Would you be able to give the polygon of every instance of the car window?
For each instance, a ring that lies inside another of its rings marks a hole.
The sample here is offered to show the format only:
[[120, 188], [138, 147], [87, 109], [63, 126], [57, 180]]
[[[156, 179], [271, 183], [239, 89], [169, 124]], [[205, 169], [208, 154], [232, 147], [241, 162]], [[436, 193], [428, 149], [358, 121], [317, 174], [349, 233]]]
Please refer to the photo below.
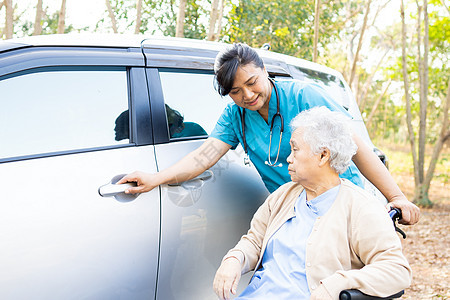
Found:
[[37, 154], [116, 145], [129, 143], [128, 99], [127, 76], [125, 68], [116, 68], [99, 70], [82, 68], [42, 68], [0, 77], [0, 128], [0, 139], [2, 146], [0, 150], [0, 159], [10, 157], [33, 155]]
[[181, 138], [199, 136], [206, 136], [210, 134], [227, 103], [232, 100], [228, 97], [221, 97], [214, 88], [214, 74], [197, 73], [175, 70], [162, 70], [160, 74], [164, 96], [169, 132], [171, 138]]
[[348, 97], [346, 92], [345, 87], [342, 81], [334, 75], [304, 68], [293, 66], [292, 71], [293, 69], [294, 77], [303, 81], [316, 83], [322, 86], [329, 94], [333, 96], [336, 101], [347, 109], [349, 108], [349, 104]]

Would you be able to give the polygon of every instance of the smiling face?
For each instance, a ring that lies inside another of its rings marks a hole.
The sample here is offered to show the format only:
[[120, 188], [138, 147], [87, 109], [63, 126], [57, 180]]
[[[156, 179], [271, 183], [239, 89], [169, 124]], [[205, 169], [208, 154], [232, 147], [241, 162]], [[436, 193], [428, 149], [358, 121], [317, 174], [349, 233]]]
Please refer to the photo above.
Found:
[[301, 128], [297, 128], [293, 133], [291, 137], [290, 143], [291, 147], [291, 152], [287, 160], [289, 164], [288, 168], [290, 176], [292, 181], [302, 184], [313, 181], [319, 176], [320, 170], [319, 166], [320, 164], [321, 158], [320, 154], [314, 154], [311, 150], [310, 146], [304, 142], [303, 137], [303, 132]]
[[232, 88], [229, 94], [235, 103], [239, 106], [250, 110], [268, 112], [269, 101], [271, 95], [272, 87], [268, 78], [268, 74], [266, 70], [255, 66], [255, 65], [251, 63], [249, 64], [238, 67], [235, 76]]

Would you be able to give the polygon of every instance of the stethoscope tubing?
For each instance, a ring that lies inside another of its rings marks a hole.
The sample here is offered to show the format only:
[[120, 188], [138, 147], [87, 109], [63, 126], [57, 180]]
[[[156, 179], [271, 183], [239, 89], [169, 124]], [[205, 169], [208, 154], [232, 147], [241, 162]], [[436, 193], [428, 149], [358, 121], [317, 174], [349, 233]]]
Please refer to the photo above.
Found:
[[[284, 121], [283, 117], [280, 112], [280, 102], [279, 97], [278, 90], [273, 79], [269, 77], [268, 79], [274, 88], [275, 90], [277, 105], [277, 110], [271, 119], [270, 132], [269, 144], [268, 159], [265, 163], [268, 165], [273, 167], [277, 164], [279, 156], [281, 145], [282, 136], [284, 129]], [[277, 154], [275, 161], [272, 164], [270, 154], [272, 139], [274, 122], [277, 116], [280, 118], [280, 136]], [[248, 156], [248, 152], [246, 140], [245, 129], [245, 110], [246, 109], [242, 108], [243, 112], [239, 111], [241, 118], [243, 142], [244, 151], [247, 157]], [[280, 166], [282, 165], [280, 162]]]

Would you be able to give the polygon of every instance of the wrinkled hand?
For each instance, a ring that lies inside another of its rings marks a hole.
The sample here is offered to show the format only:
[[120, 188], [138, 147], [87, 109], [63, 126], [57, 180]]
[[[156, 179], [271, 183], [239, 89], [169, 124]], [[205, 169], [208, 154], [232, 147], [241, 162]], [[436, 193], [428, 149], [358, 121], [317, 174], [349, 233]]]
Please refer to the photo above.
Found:
[[237, 258], [233, 257], [229, 257], [223, 261], [221, 265], [216, 273], [213, 284], [214, 291], [221, 300], [226, 300], [230, 299], [230, 291], [235, 296], [239, 281], [241, 277], [241, 263]]
[[148, 192], [160, 184], [156, 183], [155, 176], [156, 175], [137, 171], [129, 174], [125, 176], [115, 184], [121, 184], [129, 182], [134, 182], [138, 185], [136, 187], [132, 187], [128, 188], [125, 192], [127, 194], [132, 194]]
[[387, 205], [386, 207], [389, 211], [391, 207], [400, 209], [402, 212], [402, 219], [398, 222], [401, 224], [408, 225], [412, 225], [416, 224], [419, 220], [420, 216], [420, 210], [416, 205], [411, 202], [404, 196], [400, 197], [399, 197], [392, 199]]
[[320, 284], [320, 286], [314, 291], [311, 294], [310, 300], [331, 300], [333, 299], [322, 284]]

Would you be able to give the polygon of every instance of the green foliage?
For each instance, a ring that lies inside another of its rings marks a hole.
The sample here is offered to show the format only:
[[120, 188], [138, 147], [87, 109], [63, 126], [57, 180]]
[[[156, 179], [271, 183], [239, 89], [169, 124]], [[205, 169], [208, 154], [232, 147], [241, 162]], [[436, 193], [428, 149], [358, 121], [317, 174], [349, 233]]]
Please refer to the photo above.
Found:
[[159, 1], [145, 0], [143, 1], [142, 24], [140, 31], [141, 33], [152, 34], [158, 32], [162, 33], [167, 36], [175, 36], [176, 21], [178, 8], [177, 8], [175, 0], [163, 0]]
[[187, 4], [185, 24], [184, 25], [184, 34], [186, 38], [201, 39], [206, 38], [207, 32], [207, 23], [202, 21], [202, 16], [209, 16], [209, 11], [210, 5], [205, 5], [206, 3], [202, 5], [201, 1], [195, 0], [188, 0]]
[[450, 46], [450, 17], [441, 16], [436, 12], [432, 12], [429, 17], [430, 19], [429, 38], [431, 46], [431, 51], [439, 51], [446, 50], [448, 55], [448, 50]]
[[[161, 33], [167, 36], [175, 36], [175, 32], [178, 9], [176, 0], [162, 0], [158, 1], [144, 0], [142, 4], [142, 12], [140, 33], [145, 34], [152, 34]], [[206, 27], [205, 16], [208, 16], [209, 12], [206, 8], [210, 6], [200, 1], [192, 0], [188, 0], [186, 8], [184, 31], [185, 37], [189, 38], [202, 39], [206, 37]], [[123, 33], [127, 31], [132, 31], [136, 23], [136, 0], [112, 0], [111, 5], [116, 18], [119, 33]], [[109, 16], [106, 12], [104, 18], [99, 21], [97, 25], [97, 29], [106, 24], [110, 24]]]
[[[129, 29], [133, 26], [135, 21], [136, 15], [131, 13], [133, 11], [133, 7], [135, 7], [135, 1], [125, 0], [109, 0], [117, 22], [117, 29], [119, 33], [122, 33]], [[105, 5], [105, 15], [102, 19], [97, 22], [95, 31], [96, 29], [97, 31], [100, 27], [104, 26], [108, 28], [112, 31], [112, 26], [108, 26], [111, 22], [110, 18]]]
[[[430, 2], [429, 9], [429, 66], [428, 81], [427, 132], [426, 141], [429, 144], [434, 144], [439, 136], [443, 113], [441, 103], [445, 98], [447, 91], [448, 80], [450, 76], [450, 58], [448, 50], [450, 47], [450, 18], [439, 13], [439, 7], [433, 6], [433, 2]], [[417, 53], [417, 38], [416, 27], [417, 17], [412, 13], [412, 18], [407, 20], [407, 42], [407, 65], [409, 85], [409, 90], [411, 97], [414, 129], [418, 130], [420, 103], [419, 105], [420, 92]], [[397, 38], [393, 40], [393, 44], [398, 51], [394, 52], [395, 55], [384, 63], [381, 72], [386, 81], [389, 78], [398, 83], [395, 91], [404, 97], [403, 82], [402, 60], [401, 55], [401, 24], [397, 23], [391, 27], [386, 28], [383, 34]], [[388, 95], [387, 99], [383, 100], [377, 115], [374, 120], [393, 127], [389, 136], [391, 138], [393, 133], [397, 142], [402, 141], [407, 141], [407, 132], [403, 130], [403, 135], [395, 135], [396, 122], [389, 120], [385, 120], [382, 118], [396, 118], [401, 119], [406, 128], [404, 100], [398, 101], [394, 104], [384, 103], [393, 95]], [[377, 85], [372, 85], [371, 93], [375, 93], [369, 97], [373, 99], [377, 97], [381, 90]], [[383, 108], [387, 106], [388, 110], [395, 111], [401, 108], [402, 113], [398, 115], [389, 114], [385, 115]], [[371, 132], [376, 132], [387, 138], [386, 131], [380, 132], [381, 125], [376, 128], [368, 131]], [[367, 115], [371, 108], [370, 101], [364, 110]], [[435, 5], [443, 5], [438, 1], [434, 1]], [[377, 43], [371, 44], [376, 47]], [[410, 4], [415, 6], [415, 2]], [[422, 31], [422, 39], [424, 34]]]
[[[51, 15], [45, 14], [41, 20], [42, 28], [42, 35], [56, 34], [58, 29], [59, 11], [57, 11]], [[17, 37], [31, 36], [34, 31], [34, 23], [26, 20], [22, 21], [20, 17], [23, 13], [23, 12], [15, 19], [14, 30], [14, 36]], [[74, 31], [81, 31], [84, 29], [75, 29], [72, 24], [66, 24], [65, 28], [64, 33], [68, 33]]]
[[[228, 23], [223, 32], [222, 40], [228, 42], [244, 42], [251, 46], [259, 48], [265, 43], [270, 43], [273, 51], [300, 57], [311, 60], [312, 56], [312, 44], [314, 33], [314, 1], [310, 0], [288, 0], [272, 1], [250, 0], [241, 0], [237, 3], [232, 5], [231, 11], [228, 16]], [[326, 9], [322, 9], [320, 19], [320, 43], [325, 44], [333, 37], [338, 35], [339, 27], [335, 24], [339, 18], [339, 12], [343, 5], [340, 1], [329, 1]]]

